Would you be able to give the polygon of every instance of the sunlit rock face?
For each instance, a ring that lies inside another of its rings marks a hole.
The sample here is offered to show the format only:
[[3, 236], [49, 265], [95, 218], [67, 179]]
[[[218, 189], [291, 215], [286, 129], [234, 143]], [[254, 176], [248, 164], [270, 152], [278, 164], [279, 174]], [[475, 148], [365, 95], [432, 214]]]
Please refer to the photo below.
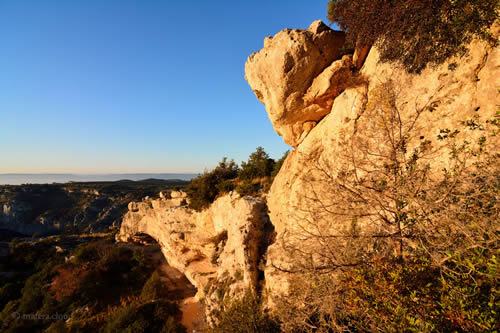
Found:
[[[420, 75], [410, 74], [391, 64], [380, 63], [377, 48], [371, 49], [363, 64], [358, 56], [353, 67], [351, 56], [338, 59], [344, 37], [317, 23], [313, 23], [320, 30], [284, 30], [272, 38], [265, 38], [263, 49], [249, 57], [246, 66], [246, 78], [259, 100], [263, 102], [276, 132], [284, 137], [285, 142], [294, 147], [274, 181], [267, 199], [271, 221], [277, 231], [277, 239], [285, 239], [298, 229], [307, 229], [307, 218], [312, 209], [310, 197], [327, 197], [329, 188], [324, 181], [324, 172], [332, 172], [344, 163], [341, 152], [357, 128], [369, 128], [373, 120], [364, 114], [365, 107], [373, 97], [373, 91], [382, 83], [391, 82], [396, 95], [396, 103], [403, 117], [409, 117], [418, 109], [425, 108], [415, 125], [417, 136], [408, 142], [408, 151], [415, 149], [423, 138], [431, 141], [436, 150], [431, 162], [435, 170], [446, 166], [449, 159], [449, 152], [437, 138], [440, 130], [458, 128], [465, 119], [477, 119], [478, 123], [493, 118], [500, 102], [498, 95], [500, 84], [500, 50], [476, 40], [470, 46], [470, 52], [466, 57], [450, 60], [443, 65], [425, 69]], [[265, 275], [266, 287], [274, 294], [287, 291], [288, 275], [275, 267], [288, 268], [289, 261], [279, 244], [275, 243], [268, 248]], [[347, 67], [364, 79], [351, 87], [338, 89], [338, 75], [344, 75]], [[380, 133], [367, 132], [357, 133], [363, 140], [383, 144]], [[457, 136], [457, 140], [463, 140], [469, 136], [483, 134], [463, 131]], [[331, 216], [326, 216], [329, 220], [319, 225], [337, 227]], [[315, 35], [322, 42], [314, 42]], [[500, 147], [496, 141], [491, 147]], [[320, 170], [325, 167], [330, 170]]]
[[155, 239], [160, 245], [164, 255], [169, 264], [183, 273], [198, 290], [196, 297], [200, 299], [204, 298], [208, 314], [221, 303], [221, 292], [214, 293], [218, 289], [224, 289], [222, 297], [231, 297], [242, 294], [247, 288], [257, 288], [259, 281], [259, 264], [266, 246], [267, 236], [271, 230], [265, 203], [260, 199], [249, 197], [242, 197], [234, 192], [218, 199], [207, 209], [199, 213], [181, 205], [184, 194], [176, 191], [171, 199], [162, 198], [129, 203], [129, 211], [124, 218], [117, 239], [124, 242], [133, 240], [135, 236], [145, 234]]
[[[316, 82], [313, 91], [308, 92], [316, 77], [326, 69], [330, 74], [333, 69], [327, 69], [335, 60], [339, 60], [345, 39], [344, 33], [332, 30], [320, 21], [316, 21], [307, 30], [293, 29], [287, 29], [280, 32], [273, 37], [266, 37], [263, 49], [249, 56], [245, 66], [246, 79], [259, 100], [265, 104], [270, 119], [277, 133], [282, 136], [285, 142], [295, 148], [311, 128], [330, 111], [331, 105], [313, 101], [322, 95], [330, 93], [328, 77]], [[323, 77], [329, 75], [323, 73]]]
[[[408, 139], [406, 148], [410, 153], [424, 140], [429, 140], [436, 150], [430, 164], [433, 169], [447, 167], [449, 152], [437, 138], [440, 130], [457, 128], [466, 119], [476, 119], [480, 122], [493, 118], [500, 101], [498, 95], [500, 84], [500, 51], [476, 40], [471, 44], [469, 56], [459, 59], [450, 59], [448, 63], [422, 71], [419, 75], [409, 74], [393, 65], [380, 63], [377, 48], [372, 48], [365, 59], [361, 56], [341, 55], [340, 50], [344, 42], [343, 34], [331, 30], [320, 22], [316, 22], [307, 30], [285, 30], [265, 39], [263, 49], [249, 57], [246, 64], [246, 78], [258, 99], [264, 103], [275, 130], [289, 144], [295, 148], [288, 156], [265, 198], [242, 197], [234, 193], [218, 198], [208, 209], [196, 213], [185, 206], [185, 195], [181, 192], [171, 194], [172, 199], [163, 198], [130, 204], [118, 237], [122, 241], [133, 239], [134, 235], [147, 234], [158, 241], [168, 262], [183, 273], [198, 289], [198, 298], [205, 298], [209, 313], [226, 296], [234, 298], [250, 286], [271, 296], [286, 293], [291, 276], [287, 270], [292, 259], [282, 246], [283, 242], [298, 242], [298, 249], [314, 246], [291, 236], [296, 232], [312, 232], [307, 223], [314, 216], [316, 226], [322, 226], [321, 232], [344, 227], [328, 214], [322, 216], [311, 203], [311, 198], [327, 198], [332, 195], [324, 175], [332, 175], [346, 163], [345, 150], [353, 135], [370, 145], [387, 145], [381, 132], [374, 130], [375, 121], [366, 111], [380, 85], [390, 82], [395, 97], [394, 101], [403, 119], [410, 119], [416, 110], [422, 110], [415, 125], [416, 136]], [[476, 134], [464, 131], [457, 135], [457, 139], [473, 138]], [[498, 141], [491, 144], [498, 149]]]

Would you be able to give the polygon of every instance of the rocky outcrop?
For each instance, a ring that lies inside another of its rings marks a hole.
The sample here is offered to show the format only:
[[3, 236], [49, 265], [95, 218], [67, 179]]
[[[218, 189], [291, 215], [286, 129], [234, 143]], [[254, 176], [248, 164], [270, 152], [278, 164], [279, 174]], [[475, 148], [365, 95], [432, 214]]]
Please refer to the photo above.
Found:
[[180, 205], [180, 201], [186, 196], [181, 192], [172, 194], [173, 199], [160, 198], [141, 202], [133, 202], [129, 204], [129, 211], [124, 217], [120, 231], [116, 238], [121, 241], [130, 241], [137, 235], [146, 234], [155, 239], [160, 245], [164, 255], [170, 265], [185, 274], [188, 279], [198, 290], [196, 298], [200, 299], [204, 298], [208, 313], [225, 297], [232, 297], [250, 287], [258, 288], [259, 282], [259, 265], [270, 225], [267, 213], [267, 207], [262, 200], [249, 197], [242, 197], [235, 193], [228, 194], [218, 199], [207, 209], [201, 212], [196, 212]]
[[54, 233], [59, 230], [57, 225], [53, 225], [50, 218], [43, 216], [38, 218], [32, 223], [23, 223], [24, 216], [30, 211], [31, 206], [24, 202], [9, 202], [2, 205], [0, 212], [0, 231], [8, 231], [18, 233], [22, 235], [46, 235]]
[[[265, 104], [270, 119], [277, 133], [282, 136], [286, 143], [294, 147], [303, 140], [305, 134], [321, 119], [330, 112], [330, 106], [314, 102], [314, 98], [321, 98], [322, 94], [332, 94], [328, 88], [328, 76], [340, 67], [346, 66], [344, 62], [331, 68], [326, 68], [341, 57], [341, 49], [345, 40], [344, 33], [332, 30], [320, 21], [316, 21], [307, 30], [291, 29], [283, 30], [273, 37], [266, 37], [263, 49], [249, 57], [245, 65], [246, 78], [259, 100]], [[307, 102], [304, 98], [315, 78], [326, 69], [327, 73], [317, 80], [315, 88], [307, 94]], [[321, 88], [320, 83], [326, 86]]]
[[[478, 41], [472, 42], [470, 55], [461, 59], [451, 59], [448, 63], [422, 71], [420, 75], [410, 74], [392, 65], [380, 63], [377, 48], [359, 47], [354, 55], [341, 55], [340, 50], [344, 42], [343, 34], [331, 30], [320, 22], [314, 22], [308, 30], [286, 30], [265, 39], [263, 49], [249, 57], [245, 67], [247, 80], [257, 96], [265, 105], [274, 128], [294, 150], [289, 154], [265, 199], [242, 197], [234, 193], [219, 198], [205, 211], [197, 212], [187, 209], [184, 192], [172, 192], [169, 200], [163, 195], [158, 199], [130, 203], [118, 237], [123, 242], [144, 234], [150, 235], [159, 243], [169, 264], [185, 274], [198, 291], [198, 299], [205, 298], [209, 313], [227, 296], [233, 298], [249, 286], [259, 290], [264, 286], [270, 296], [286, 292], [290, 277], [290, 252], [285, 251], [283, 244], [291, 245], [299, 252], [315, 245], [295, 235], [326, 232], [346, 228], [321, 200], [336, 195], [330, 191], [329, 180], [347, 170], [344, 166], [357, 156], [347, 154], [352, 144], [384, 150], [389, 144], [384, 138], [383, 122], [387, 118], [375, 118], [373, 110], [384, 109], [385, 102], [398, 111], [401, 123], [410, 123], [412, 135], [405, 138], [404, 149], [409, 153], [417, 151], [424, 141], [433, 147], [429, 165], [436, 170], [447, 166], [449, 151], [444, 141], [438, 139], [439, 134], [448, 133], [470, 119], [481, 122], [494, 117], [499, 100], [500, 75], [499, 50]], [[482, 134], [464, 131], [454, 135], [457, 140], [469, 139]], [[375, 165], [384, 162], [375, 154], [371, 157]], [[381, 87], [390, 91], [390, 95], [381, 94]], [[359, 226], [367, 229], [361, 216]], [[491, 146], [498, 148], [497, 136]]]
[[[380, 63], [377, 48], [372, 48], [364, 60], [369, 48], [359, 49], [353, 66], [349, 55], [337, 61], [340, 42], [334, 42], [332, 37], [324, 47], [334, 50], [330, 57], [324, 57], [312, 44], [313, 32], [284, 30], [272, 38], [266, 38], [264, 48], [256, 54], [250, 56], [246, 65], [247, 80], [259, 99], [265, 104], [270, 119], [277, 133], [283, 136], [285, 141], [296, 149], [290, 153], [272, 185], [268, 198], [271, 221], [276, 230], [278, 239], [290, 239], [295, 229], [306, 233], [311, 219], [324, 219], [323, 223], [315, 223], [326, 228], [340, 228], [333, 219], [332, 215], [319, 216], [311, 204], [311, 198], [329, 197], [329, 190], [325, 177], [334, 174], [346, 161], [343, 152], [354, 135], [370, 144], [384, 144], [379, 133], [373, 131], [375, 121], [365, 112], [367, 105], [375, 100], [377, 88], [382, 84], [390, 82], [393, 87], [395, 102], [403, 118], [407, 120], [418, 110], [422, 110], [414, 129], [415, 137], [409, 139], [407, 151], [414, 151], [423, 140], [429, 140], [435, 149], [433, 168], [438, 169], [447, 165], [449, 151], [438, 138], [440, 131], [458, 128], [464, 120], [474, 119], [479, 122], [493, 118], [500, 102], [498, 91], [500, 84], [500, 50], [476, 40], [470, 46], [470, 54], [465, 58], [449, 60], [446, 64], [424, 70], [420, 75], [409, 74], [393, 65]], [[284, 272], [288, 266], [287, 255], [276, 242], [268, 248], [265, 276], [266, 287], [274, 294], [286, 291], [288, 275]], [[470, 138], [471, 132], [463, 131], [456, 136], [458, 140]], [[360, 72], [348, 72], [351, 67], [361, 68]], [[320, 33], [329, 34], [329, 30], [323, 29]], [[499, 146], [497, 141], [492, 143], [493, 148]], [[303, 241], [300, 246], [307, 246]], [[343, 86], [346, 81], [352, 81]]]
[[115, 192], [110, 195], [103, 194], [92, 188], [71, 188], [69, 184], [67, 188], [56, 185], [26, 185], [0, 188], [0, 231], [5, 232], [14, 232], [27, 236], [37, 235], [42, 236], [59, 233], [67, 228], [73, 231], [80, 230], [90, 232], [100, 232], [106, 230], [111, 226], [119, 224], [130, 200], [129, 193], [124, 190], [118, 196]]

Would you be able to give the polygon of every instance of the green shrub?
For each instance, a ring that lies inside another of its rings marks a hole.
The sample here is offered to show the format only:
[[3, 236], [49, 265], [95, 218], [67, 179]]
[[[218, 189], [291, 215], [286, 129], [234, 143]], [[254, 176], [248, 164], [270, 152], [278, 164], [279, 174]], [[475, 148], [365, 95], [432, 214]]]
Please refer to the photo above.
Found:
[[64, 333], [68, 332], [68, 330], [65, 325], [64, 321], [60, 320], [57, 320], [48, 327], [46, 331], [48, 333]]
[[247, 162], [242, 162], [241, 167], [238, 173], [240, 180], [250, 180], [263, 177], [270, 176], [273, 170], [274, 166], [274, 160], [269, 157], [262, 147], [257, 147], [256, 151], [250, 155]]
[[97, 242], [92, 242], [82, 245], [78, 247], [74, 254], [74, 263], [81, 264], [89, 262], [96, 262], [105, 255], [105, 253], [111, 250], [112, 246], [110, 242], [102, 241], [95, 241]]
[[328, 17], [330, 21], [338, 24], [347, 34], [347, 42], [352, 45], [359, 43], [363, 45], [371, 45], [376, 44], [381, 54], [381, 61], [396, 62], [402, 65], [410, 72], [419, 72], [425, 68], [427, 64], [440, 64], [450, 57], [456, 55], [460, 56], [466, 54], [468, 50], [467, 44], [475, 37], [490, 41], [493, 45], [496, 41], [489, 32], [489, 28], [499, 17], [499, 2], [495, 0], [399, 0], [392, 1], [381, 0], [330, 0], [328, 4]]
[[[152, 274], [153, 268], [143, 248], [131, 250], [129, 247], [116, 244], [110, 241], [97, 241], [82, 245], [69, 254], [75, 259], [65, 263], [63, 255], [56, 253], [48, 244], [18, 244], [6, 261], [4, 268], [20, 272], [32, 272], [29, 277], [17, 276], [12, 281], [0, 279], [0, 332], [36, 332], [40, 331], [59, 332], [102, 332], [106, 325], [108, 331], [122, 331], [185, 332], [179, 324], [180, 314], [175, 304], [165, 301], [165, 298], [171, 296], [157, 274]], [[28, 314], [47, 314], [56, 313], [72, 315], [72, 322], [65, 326], [64, 321], [38, 320], [25, 320], [12, 317], [13, 313]], [[84, 307], [87, 311], [81, 311]]]
[[200, 211], [209, 206], [215, 199], [218, 193], [217, 184], [216, 178], [214, 174], [210, 173], [206, 173], [191, 180], [190, 184], [186, 187], [186, 192], [189, 199], [189, 207], [197, 211]]
[[345, 297], [344, 316], [350, 318], [350, 326], [356, 330], [363, 331], [372, 330], [376, 327], [384, 327], [387, 331], [432, 332], [476, 332], [493, 331], [498, 329], [498, 315], [500, 298], [498, 266], [497, 258], [492, 251], [476, 249], [463, 254], [456, 254], [446, 263], [443, 270], [434, 264], [427, 254], [423, 253], [417, 256], [406, 258], [374, 259], [371, 265], [360, 267], [349, 272], [340, 283], [348, 287]]
[[259, 183], [255, 183], [251, 180], [245, 179], [236, 187], [236, 191], [241, 195], [252, 195], [256, 194], [259, 190], [260, 188]]
[[227, 306], [225, 311], [223, 311], [217, 315], [218, 323], [210, 330], [214, 333], [258, 333], [267, 332], [265, 333], [281, 332], [279, 322], [262, 309], [262, 304], [254, 293], [249, 289], [242, 298], [233, 301]]
[[176, 319], [180, 317], [180, 313], [177, 304], [166, 301], [159, 301], [138, 305], [132, 305], [122, 308], [115, 313], [108, 319], [103, 332], [169, 332], [176, 333], [186, 332], [185, 328], [176, 323]]
[[154, 271], [150, 278], [146, 282], [143, 287], [141, 292], [140, 297], [142, 301], [152, 301], [160, 299], [167, 295], [166, 291], [165, 284], [161, 279], [160, 275], [158, 271]]
[[0, 287], [0, 309], [2, 309], [9, 301], [14, 300], [20, 297], [21, 296], [21, 292], [22, 284], [21, 284], [16, 281], [12, 281], [14, 282], [8, 282], [4, 284], [4, 285]]
[[200, 211], [206, 208], [221, 194], [230, 192], [234, 190], [243, 195], [253, 195], [257, 193], [261, 190], [267, 191], [270, 187], [272, 180], [271, 176], [275, 176], [279, 170], [288, 152], [276, 163], [269, 156], [262, 147], [258, 147], [255, 152], [250, 155], [248, 161], [241, 164], [240, 169], [233, 160], [228, 160], [225, 156], [216, 168], [197, 177], [191, 180], [190, 184], [186, 188], [186, 192], [189, 199], [189, 208]]
[[[209, 172], [205, 172], [204, 174], [194, 178], [186, 188], [186, 192], [189, 199], [189, 207], [195, 210], [200, 211], [209, 206], [216, 198], [220, 191], [219, 184], [222, 184], [229, 180], [236, 178], [238, 174], [238, 167], [234, 160], [228, 161], [225, 156], [223, 159], [215, 169]], [[222, 187], [224, 189], [226, 185]]]
[[235, 185], [234, 180], [230, 179], [232, 180], [226, 180], [221, 183], [220, 182], [217, 186], [218, 191], [221, 193], [227, 193], [232, 191], [235, 189]]

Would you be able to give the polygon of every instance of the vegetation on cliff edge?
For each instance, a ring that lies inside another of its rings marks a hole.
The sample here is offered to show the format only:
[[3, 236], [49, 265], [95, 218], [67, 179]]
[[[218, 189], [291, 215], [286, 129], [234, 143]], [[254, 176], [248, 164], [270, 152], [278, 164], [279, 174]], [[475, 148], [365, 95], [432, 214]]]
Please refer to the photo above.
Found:
[[329, 0], [327, 14], [331, 23], [336, 23], [347, 33], [347, 42], [354, 46], [376, 45], [380, 52], [382, 61], [398, 63], [406, 68], [410, 72], [419, 72], [429, 65], [439, 65], [452, 56], [462, 56], [468, 52], [468, 43], [474, 38], [480, 38], [494, 44], [498, 42], [491, 36], [489, 28], [499, 17], [500, 2], [496, 0], [375, 0], [368, 1], [362, 0]]
[[198, 211], [208, 207], [217, 197], [220, 194], [229, 192], [235, 190], [242, 195], [254, 195], [261, 191], [268, 191], [273, 179], [277, 174], [289, 152], [288, 151], [276, 162], [266, 153], [262, 147], [258, 147], [249, 157], [248, 161], [242, 162], [240, 168], [235, 162], [224, 157], [216, 168], [201, 175], [193, 179], [187, 187], [186, 192], [189, 199], [189, 207]]

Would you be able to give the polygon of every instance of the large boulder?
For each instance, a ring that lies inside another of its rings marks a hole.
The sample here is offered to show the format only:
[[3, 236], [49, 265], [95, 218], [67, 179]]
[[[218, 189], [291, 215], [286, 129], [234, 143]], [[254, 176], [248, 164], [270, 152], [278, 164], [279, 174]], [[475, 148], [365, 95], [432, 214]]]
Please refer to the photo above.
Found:
[[[273, 37], [267, 37], [264, 41], [264, 48], [258, 52], [250, 55], [245, 65], [246, 79], [260, 101], [264, 103], [270, 119], [277, 133], [282, 136], [285, 142], [293, 147], [297, 146], [311, 128], [329, 112], [331, 107], [322, 103], [314, 103], [314, 99], [309, 98], [307, 103], [304, 98], [315, 78], [336, 60], [340, 58], [341, 50], [345, 40], [344, 32], [334, 31], [320, 21], [316, 21], [307, 30], [293, 29], [287, 29], [280, 32]], [[315, 87], [315, 92], [322, 90]], [[310, 98], [313, 93], [307, 94]], [[324, 89], [324, 94], [329, 89]]]
[[[312, 127], [306, 138], [290, 153], [273, 183], [267, 198], [271, 221], [277, 233], [277, 239], [284, 241], [274, 243], [268, 248], [265, 281], [271, 295], [286, 291], [290, 274], [286, 272], [291, 266], [289, 253], [284, 251], [283, 242], [289, 245], [296, 241], [295, 247], [302, 249], [312, 245], [305, 242], [303, 238], [293, 235], [317, 232], [328, 232], [329, 228], [340, 230], [346, 226], [339, 225], [334, 215], [328, 213], [328, 200], [332, 193], [328, 177], [334, 176], [347, 160], [345, 152], [346, 142], [350, 144], [355, 132], [358, 139], [373, 145], [385, 145], [380, 132], [373, 131], [375, 120], [365, 113], [368, 104], [376, 98], [373, 93], [383, 82], [392, 82], [395, 94], [395, 101], [404, 119], [408, 119], [417, 110], [424, 109], [415, 124], [414, 136], [407, 144], [408, 153], [416, 150], [422, 140], [429, 140], [436, 151], [429, 161], [433, 170], [440, 170], [448, 165], [450, 155], [443, 142], [437, 138], [441, 130], [463, 128], [463, 121], [471, 119], [483, 123], [489, 119], [493, 119], [500, 103], [498, 89], [500, 85], [500, 50], [476, 40], [470, 46], [468, 57], [452, 59], [440, 66], [426, 69], [419, 75], [406, 73], [403, 69], [379, 62], [379, 56], [376, 48], [372, 48], [360, 72], [366, 82], [347, 89], [338, 96], [330, 95], [330, 100], [323, 100], [325, 107], [332, 105], [331, 109], [317, 125]], [[266, 104], [271, 120], [277, 132], [283, 132], [283, 122], [277, 122], [273, 113], [280, 106], [267, 102], [270, 96], [283, 96], [283, 91], [296, 91], [297, 83], [284, 79], [280, 82], [266, 81]], [[334, 61], [322, 74], [301, 78], [310, 85], [305, 96], [321, 94], [321, 89], [315, 88], [321, 81], [325, 82], [323, 75], [337, 67], [338, 63]], [[299, 97], [300, 102], [287, 108], [288, 104], [283, 103], [282, 114], [304, 113], [304, 100], [310, 99]], [[473, 135], [485, 135], [480, 131], [461, 130], [455, 140], [473, 140]], [[303, 125], [303, 118], [288, 117], [287, 128]], [[495, 150], [500, 146], [499, 137], [492, 137], [491, 146]], [[309, 70], [302, 69], [302, 73], [315, 73], [317, 68], [311, 64]], [[259, 76], [252, 72], [252, 77]]]

